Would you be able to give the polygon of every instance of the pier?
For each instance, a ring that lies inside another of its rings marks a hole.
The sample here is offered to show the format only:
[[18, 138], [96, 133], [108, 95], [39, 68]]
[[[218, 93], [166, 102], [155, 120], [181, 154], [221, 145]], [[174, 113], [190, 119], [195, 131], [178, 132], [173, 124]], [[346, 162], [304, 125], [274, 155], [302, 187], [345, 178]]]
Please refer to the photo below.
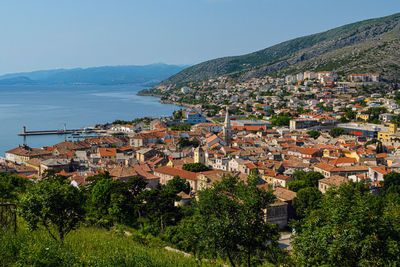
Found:
[[18, 133], [18, 136], [22, 136], [41, 135], [51, 135], [55, 134], [62, 135], [69, 134], [88, 133], [99, 132], [102, 130], [96, 130], [91, 128], [71, 129], [48, 130], [34, 131], [26, 131], [26, 127], [24, 125], [22, 133]]

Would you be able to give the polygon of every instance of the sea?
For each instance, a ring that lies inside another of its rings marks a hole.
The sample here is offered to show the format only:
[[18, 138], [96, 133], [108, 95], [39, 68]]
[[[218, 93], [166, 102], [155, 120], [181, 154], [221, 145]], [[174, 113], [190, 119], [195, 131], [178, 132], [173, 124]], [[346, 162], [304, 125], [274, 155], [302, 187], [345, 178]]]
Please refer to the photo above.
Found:
[[145, 87], [126, 85], [105, 86], [93, 85], [14, 85], [10, 86], [0, 85], [0, 156], [4, 156], [6, 151], [24, 144], [34, 148], [39, 148], [61, 142], [65, 140], [73, 140], [71, 135], [47, 135], [23, 137], [16, 135], [22, 131], [24, 125], [28, 131], [41, 130], [53, 130], [64, 129], [64, 125], [68, 129], [84, 128], [118, 120], [131, 120], [142, 117], [156, 117], [169, 116], [181, 107], [175, 105], [158, 103], [160, 99], [148, 96], [138, 96], [137, 92]]

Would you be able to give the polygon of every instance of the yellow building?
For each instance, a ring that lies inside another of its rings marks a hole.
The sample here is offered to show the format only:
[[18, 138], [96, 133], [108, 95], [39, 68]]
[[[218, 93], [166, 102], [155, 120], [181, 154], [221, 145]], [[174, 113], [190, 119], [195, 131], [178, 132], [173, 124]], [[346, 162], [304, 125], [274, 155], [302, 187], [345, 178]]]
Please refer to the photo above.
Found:
[[397, 132], [397, 125], [395, 124], [389, 124], [389, 128], [387, 131], [387, 129], [383, 131], [378, 132], [378, 139], [381, 140], [390, 140], [392, 136], [396, 134]]
[[361, 114], [356, 114], [356, 119], [361, 119], [365, 121], [367, 121], [369, 118], [369, 114], [365, 114], [359, 113]]

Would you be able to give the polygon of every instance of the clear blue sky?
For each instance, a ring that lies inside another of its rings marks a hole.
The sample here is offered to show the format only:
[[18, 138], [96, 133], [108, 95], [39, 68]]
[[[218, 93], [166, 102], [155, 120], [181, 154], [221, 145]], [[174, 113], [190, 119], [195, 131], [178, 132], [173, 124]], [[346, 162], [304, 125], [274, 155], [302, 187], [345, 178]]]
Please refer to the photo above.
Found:
[[326, 30], [349, 23], [365, 19], [384, 16], [400, 12], [400, 0], [372, 1], [368, 0], [201, 0], [0, 0], [0, 23], [1, 27], [0, 50], [0, 74], [43, 69], [82, 67], [109, 65], [139, 65], [160, 62], [175, 64], [192, 64], [223, 56], [242, 54], [258, 50], [289, 39]]

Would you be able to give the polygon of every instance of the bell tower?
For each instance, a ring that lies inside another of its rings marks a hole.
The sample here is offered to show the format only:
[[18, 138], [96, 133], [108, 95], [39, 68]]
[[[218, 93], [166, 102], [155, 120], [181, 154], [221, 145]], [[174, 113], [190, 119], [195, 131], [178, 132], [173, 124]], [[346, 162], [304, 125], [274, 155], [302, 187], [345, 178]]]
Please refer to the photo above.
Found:
[[223, 134], [224, 140], [227, 145], [230, 145], [231, 141], [231, 127], [229, 111], [228, 105], [226, 108], [226, 113], [225, 120], [223, 128]]
[[206, 164], [205, 152], [204, 151], [201, 147], [200, 144], [196, 149], [195, 147], [194, 154], [194, 163], [200, 163], [204, 165]]

